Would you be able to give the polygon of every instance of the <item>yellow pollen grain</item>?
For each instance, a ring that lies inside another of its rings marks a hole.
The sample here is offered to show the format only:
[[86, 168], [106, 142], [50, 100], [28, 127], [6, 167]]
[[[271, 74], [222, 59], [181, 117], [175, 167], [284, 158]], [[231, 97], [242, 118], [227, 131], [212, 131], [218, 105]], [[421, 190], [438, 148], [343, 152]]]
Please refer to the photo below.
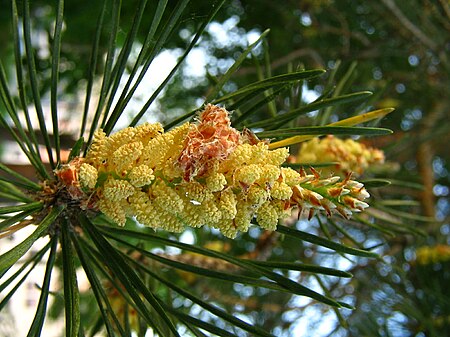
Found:
[[97, 169], [91, 165], [86, 163], [82, 163], [80, 167], [79, 174], [79, 179], [82, 186], [91, 189], [93, 189], [97, 183], [98, 175]]
[[256, 185], [252, 185], [248, 190], [247, 195], [247, 200], [254, 206], [259, 206], [263, 204], [263, 203], [267, 201], [270, 195], [268, 191], [267, 190], [261, 187]]
[[145, 146], [149, 141], [149, 140], [156, 137], [164, 132], [164, 130], [161, 124], [159, 123], [144, 123], [140, 125], [138, 125], [135, 129], [134, 140], [141, 141]]
[[137, 141], [131, 143], [125, 144], [121, 146], [113, 153], [112, 158], [112, 163], [115, 167], [115, 171], [120, 175], [123, 171], [131, 169], [134, 163], [140, 156], [144, 147], [141, 141]]
[[225, 219], [232, 219], [236, 216], [237, 210], [236, 208], [237, 204], [237, 200], [236, 196], [230, 188], [227, 189], [222, 191], [218, 197], [218, 207], [222, 214], [222, 218]]
[[103, 194], [104, 198], [113, 201], [119, 201], [125, 199], [131, 195], [135, 192], [135, 187], [131, 185], [128, 181], [124, 180], [117, 180], [113, 178], [109, 177], [107, 181], [105, 182], [103, 190]]
[[224, 188], [227, 183], [227, 181], [225, 177], [222, 173], [216, 172], [212, 172], [211, 174], [206, 177], [206, 185], [208, 189], [212, 192], [218, 192], [224, 189]]
[[123, 203], [118, 202], [110, 200], [111, 199], [100, 199], [99, 203], [98, 204], [100, 211], [120, 226], [124, 226], [126, 221], [126, 212]]
[[246, 185], [250, 185], [260, 178], [261, 167], [255, 164], [249, 164], [251, 165], [244, 166], [240, 168], [238, 168], [234, 174], [234, 181], [237, 182], [242, 183]]
[[156, 178], [153, 174], [153, 170], [148, 166], [144, 164], [141, 165], [133, 167], [128, 175], [128, 178], [131, 184], [136, 187], [143, 187], [143, 186], [151, 184], [151, 182]]
[[276, 199], [283, 200], [289, 200], [293, 193], [292, 188], [284, 182], [280, 182], [276, 181], [270, 191], [270, 193], [271, 197]]
[[280, 174], [281, 172], [279, 167], [274, 165], [268, 164], [266, 164], [261, 166], [260, 179], [259, 177], [258, 183], [262, 185], [271, 186], [278, 178], [279, 180]]
[[299, 173], [291, 168], [282, 167], [281, 169], [281, 173], [283, 180], [286, 184], [290, 186], [294, 186], [299, 184], [301, 180], [301, 177]]
[[262, 228], [273, 231], [277, 229], [276, 228], [278, 223], [278, 216], [276, 207], [269, 202], [266, 202], [259, 208], [256, 217], [256, 219], [258, 223]]

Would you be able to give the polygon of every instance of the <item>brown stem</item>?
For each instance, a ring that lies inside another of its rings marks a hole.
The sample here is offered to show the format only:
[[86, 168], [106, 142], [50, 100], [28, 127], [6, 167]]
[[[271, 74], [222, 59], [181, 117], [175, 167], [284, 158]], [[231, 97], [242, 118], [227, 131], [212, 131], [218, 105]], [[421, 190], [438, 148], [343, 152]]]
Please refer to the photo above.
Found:
[[433, 192], [434, 180], [433, 172], [432, 167], [433, 154], [433, 150], [430, 142], [423, 142], [418, 148], [416, 155], [418, 165], [419, 173], [421, 177], [424, 188], [421, 194], [421, 201], [424, 212], [426, 216], [431, 217], [435, 217], [435, 212], [434, 208], [435, 204], [435, 200]]
[[[423, 209], [425, 215], [431, 217], [435, 218], [435, 197], [433, 193], [433, 189], [435, 182], [432, 164], [433, 163], [434, 149], [431, 140], [425, 140], [419, 145], [416, 153], [416, 157], [418, 165], [418, 170], [421, 177], [424, 188], [423, 192], [421, 194], [421, 201]], [[437, 103], [431, 110], [422, 123], [423, 127], [421, 130], [422, 135], [428, 135], [432, 133], [445, 110], [446, 106], [442, 103]], [[430, 224], [428, 230], [434, 233], [435, 227], [440, 224], [436, 222]]]

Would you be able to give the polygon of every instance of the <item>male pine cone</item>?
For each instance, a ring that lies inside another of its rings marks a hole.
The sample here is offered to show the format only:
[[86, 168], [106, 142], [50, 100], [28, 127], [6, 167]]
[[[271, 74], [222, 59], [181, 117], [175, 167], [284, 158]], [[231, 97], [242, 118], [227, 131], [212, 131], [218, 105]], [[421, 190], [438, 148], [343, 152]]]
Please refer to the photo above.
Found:
[[347, 177], [343, 180], [336, 176], [323, 178], [313, 169], [311, 175], [302, 170], [298, 172], [290, 168], [282, 167], [289, 153], [287, 148], [269, 150], [267, 143], [259, 140], [247, 131], [242, 133], [231, 127], [228, 110], [209, 103], [194, 123], [186, 123], [165, 133], [160, 123], [146, 123], [136, 127], [129, 127], [108, 136], [100, 129], [96, 131], [94, 138], [86, 157], [75, 159], [61, 168], [57, 173], [59, 177], [64, 176], [65, 170], [75, 171], [75, 179], [66, 184], [70, 195], [80, 202], [81, 207], [100, 211], [120, 225], [124, 225], [127, 217], [135, 217], [137, 221], [147, 226], [175, 232], [183, 231], [186, 226], [199, 227], [206, 225], [219, 229], [224, 236], [234, 238], [239, 231], [246, 232], [253, 221], [266, 230], [275, 230], [279, 221], [291, 214], [295, 207], [311, 218], [315, 211], [324, 211], [329, 215], [339, 213], [347, 218], [354, 212], [359, 212], [369, 206], [364, 201], [369, 195], [362, 184]]

